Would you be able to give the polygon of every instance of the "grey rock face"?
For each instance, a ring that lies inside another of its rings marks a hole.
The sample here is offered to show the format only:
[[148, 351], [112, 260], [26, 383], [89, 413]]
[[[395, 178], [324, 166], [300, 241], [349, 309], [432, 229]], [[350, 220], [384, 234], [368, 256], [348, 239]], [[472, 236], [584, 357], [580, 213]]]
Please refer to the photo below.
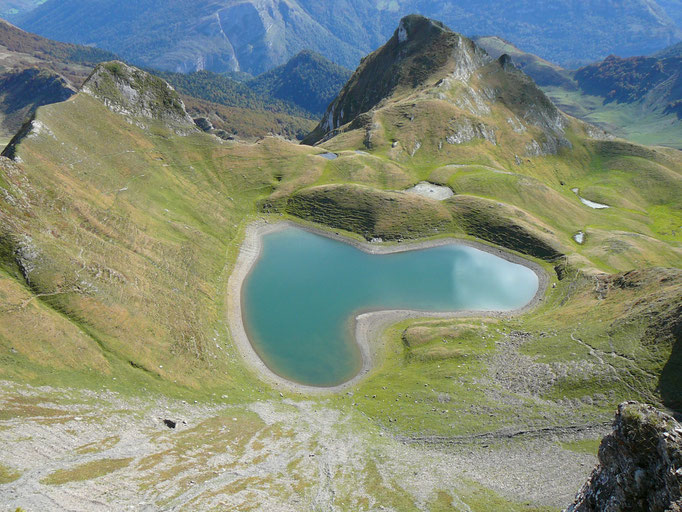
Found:
[[83, 86], [82, 91], [99, 99], [111, 110], [126, 117], [132, 122], [139, 125], [145, 120], [159, 120], [173, 128], [179, 133], [186, 133], [196, 130], [193, 119], [186, 112], [184, 104], [175, 90], [165, 81], [146, 72], [118, 61], [114, 61], [98, 65]]
[[619, 406], [614, 425], [614, 432], [603, 439], [599, 452], [600, 463], [566, 512], [677, 512], [682, 510], [682, 426], [671, 417], [650, 406], [627, 401]]

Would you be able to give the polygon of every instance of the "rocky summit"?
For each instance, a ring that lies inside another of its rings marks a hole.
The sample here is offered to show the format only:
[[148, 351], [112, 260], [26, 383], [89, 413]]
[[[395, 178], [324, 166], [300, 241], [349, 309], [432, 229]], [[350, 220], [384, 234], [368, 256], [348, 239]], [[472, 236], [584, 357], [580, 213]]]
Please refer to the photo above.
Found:
[[174, 89], [166, 82], [148, 73], [119, 61], [112, 61], [98, 66], [84, 84], [82, 89], [84, 93], [92, 95], [99, 99], [109, 108], [113, 111], [129, 118], [136, 118], [155, 119], [172, 126], [186, 130], [194, 128], [194, 122], [185, 109], [184, 104]]
[[[440, 150], [445, 145], [459, 145], [479, 139], [493, 145], [525, 146], [520, 156], [556, 154], [559, 148], [572, 145], [564, 134], [569, 120], [562, 114], [529, 77], [514, 66], [508, 55], [493, 59], [472, 40], [449, 29], [440, 23], [415, 14], [402, 19], [392, 38], [380, 49], [366, 57], [334, 102], [329, 107], [319, 125], [303, 142], [312, 144], [329, 139], [343, 132], [359, 129], [367, 130], [366, 147], [373, 147], [373, 132], [380, 132], [381, 115], [400, 112], [413, 124], [418, 116], [427, 127], [422, 127], [417, 133], [442, 134], [427, 141], [415, 134], [411, 150], [414, 154], [426, 144], [436, 144]], [[506, 123], [497, 122], [502, 115]]]

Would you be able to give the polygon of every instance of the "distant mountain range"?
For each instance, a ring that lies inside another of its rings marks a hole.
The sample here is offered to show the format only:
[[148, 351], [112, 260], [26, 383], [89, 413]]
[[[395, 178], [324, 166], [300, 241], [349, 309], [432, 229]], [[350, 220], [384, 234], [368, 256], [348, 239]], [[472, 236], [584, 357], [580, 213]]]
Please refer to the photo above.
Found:
[[[619, 135], [650, 144], [680, 145], [676, 140], [682, 137], [682, 43], [674, 44], [648, 57], [610, 57], [571, 72], [496, 36], [485, 36], [474, 39], [495, 59], [507, 53], [517, 66], [534, 79], [563, 110], [575, 116], [599, 125]], [[351, 75], [349, 70], [335, 64], [316, 52], [305, 49], [287, 62], [255, 77], [247, 73], [202, 71], [187, 73], [152, 71], [163, 77], [181, 93], [191, 115], [206, 120], [201, 125], [224, 136], [257, 137], [270, 133], [301, 139], [310, 131]], [[37, 106], [66, 99], [76, 90], [96, 63], [117, 58], [115, 54], [93, 47], [56, 42], [23, 31], [3, 22], [0, 26], [0, 44], [7, 50], [0, 63], [6, 68], [0, 75], [0, 131], [7, 136], [13, 134]]]
[[[186, 74], [150, 70], [170, 82], [181, 93], [189, 112], [193, 117], [207, 119], [202, 125], [224, 137], [254, 138], [269, 134], [281, 135], [291, 139], [302, 138], [311, 130], [326, 108], [349, 78], [351, 72], [310, 51], [299, 54], [283, 65], [255, 78], [249, 75], [236, 73], [220, 74], [204, 71]], [[97, 48], [57, 42], [26, 32], [0, 19], [0, 103], [0, 138], [14, 135], [39, 106], [64, 101], [76, 92], [97, 63], [118, 59], [115, 54]]]
[[[208, 71], [181, 73], [149, 70], [166, 80], [184, 95], [189, 112], [194, 116], [205, 117], [213, 127], [236, 135], [250, 137], [271, 133], [276, 133], [292, 138], [302, 139], [314, 126], [313, 120], [318, 120], [351, 75], [351, 71], [341, 67], [313, 52], [304, 51], [293, 57], [289, 62], [255, 78], [230, 74], [220, 74]], [[259, 117], [264, 112], [275, 114], [268, 117]]]
[[[376, 48], [389, 37], [402, 16], [414, 12], [441, 19], [450, 28], [466, 34], [494, 34], [550, 61], [571, 68], [614, 54], [625, 56], [650, 54], [679, 40], [682, 34], [673, 19], [682, 19], [682, 7], [679, 0], [608, 0], [557, 0], [553, 2], [534, 0], [482, 0], [478, 2], [406, 0], [379, 1], [359, 0], [318, 1], [308, 0], [141, 0], [47, 0], [44, 4], [11, 18], [21, 27], [49, 38], [96, 46], [110, 50], [139, 65], [180, 72], [207, 70], [218, 72], [243, 71], [256, 75], [282, 64], [302, 50], [310, 49], [345, 67], [355, 68], [363, 56]], [[0, 1], [0, 13], [10, 3]]]
[[537, 84], [541, 86], [559, 86], [574, 89], [575, 85], [570, 75], [570, 72], [563, 68], [531, 53], [525, 52], [509, 42], [495, 36], [474, 37], [475, 42], [483, 48], [494, 58], [498, 58], [505, 53], [512, 58], [514, 64], [534, 79]]
[[259, 76], [247, 84], [256, 92], [292, 103], [303, 109], [312, 113], [319, 119], [329, 104], [335, 97], [351, 76], [351, 71], [335, 64], [320, 55], [310, 51], [302, 51], [287, 63]]
[[626, 59], [611, 56], [603, 61], [582, 68], [575, 73], [575, 77], [581, 90], [587, 94], [605, 97], [605, 102], [632, 103], [640, 102], [652, 109], [675, 114], [682, 119], [682, 56], [659, 59], [655, 57], [631, 57]]

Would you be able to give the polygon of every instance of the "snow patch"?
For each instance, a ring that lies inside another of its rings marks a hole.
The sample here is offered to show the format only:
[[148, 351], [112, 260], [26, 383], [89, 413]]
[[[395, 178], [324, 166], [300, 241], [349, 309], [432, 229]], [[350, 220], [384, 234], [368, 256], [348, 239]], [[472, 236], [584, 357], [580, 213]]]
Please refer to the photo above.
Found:
[[607, 209], [611, 207], [608, 205], [591, 201], [580, 196], [578, 188], [573, 188], [572, 190], [578, 197], [582, 203], [591, 208], [596, 209]]

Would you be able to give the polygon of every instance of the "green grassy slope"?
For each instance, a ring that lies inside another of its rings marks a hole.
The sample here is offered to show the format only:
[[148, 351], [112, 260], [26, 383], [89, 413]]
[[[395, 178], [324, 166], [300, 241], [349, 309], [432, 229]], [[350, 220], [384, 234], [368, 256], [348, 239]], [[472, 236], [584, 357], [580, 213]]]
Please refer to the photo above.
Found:
[[[451, 236], [479, 239], [528, 256], [547, 269], [551, 285], [537, 310], [517, 318], [416, 319], [388, 328], [378, 351], [378, 366], [350, 391], [326, 397], [291, 396], [282, 407], [323, 408], [352, 418], [349, 427], [372, 439], [378, 426], [406, 443], [461, 444], [482, 442], [518, 448], [516, 436], [547, 436], [602, 427], [619, 401], [635, 398], [680, 410], [680, 322], [682, 247], [682, 158], [679, 151], [591, 137], [592, 129], [574, 119], [565, 119], [560, 130], [544, 122], [558, 115], [534, 85], [499, 61], [484, 62], [466, 79], [433, 90], [447, 70], [424, 76], [418, 89], [401, 87], [317, 147], [302, 146], [274, 137], [251, 143], [224, 141], [186, 126], [176, 95], [156, 80], [137, 80], [138, 94], [125, 94], [126, 87], [106, 92], [116, 81], [100, 80], [99, 98], [83, 92], [62, 103], [39, 108], [34, 120], [0, 160], [0, 379], [30, 384], [112, 390], [146, 398], [168, 396], [209, 403], [230, 402], [236, 411], [177, 437], [166, 456], [179, 460], [208, 437], [211, 452], [226, 443], [224, 428], [240, 428], [265, 401], [286, 398], [246, 369], [226, 327], [226, 282], [238, 253], [245, 225], [256, 217], [318, 222], [350, 236], [394, 240]], [[371, 507], [354, 493], [359, 484], [373, 499], [399, 510], [413, 510], [418, 499], [401, 485], [381, 479], [372, 454], [362, 453], [338, 505], [349, 511]], [[461, 501], [474, 510], [534, 508], [463, 480], [457, 482]], [[404, 189], [424, 179], [452, 187], [455, 197], [439, 202], [407, 194]], [[184, 493], [192, 484], [185, 473], [192, 465], [185, 460], [162, 477]], [[49, 479], [56, 485], [75, 485], [89, 459]], [[127, 466], [125, 472], [150, 470], [161, 464], [159, 456]], [[573, 188], [589, 199], [610, 204], [609, 210], [594, 210], [581, 203]], [[446, 495], [421, 507], [428, 510], [447, 509], [454, 502]], [[326, 450], [325, 442], [314, 437], [305, 457]], [[127, 70], [115, 65], [101, 68], [124, 80]], [[587, 234], [583, 245], [572, 238], [579, 230]], [[158, 472], [144, 485], [160, 487]], [[163, 110], [145, 113], [139, 101]], [[339, 154], [333, 161], [319, 156], [328, 150]], [[480, 94], [492, 88], [500, 92], [492, 98]]]
[[[156, 124], [148, 133], [130, 124], [90, 96], [79, 93], [72, 101], [40, 109], [36, 120], [44, 129], [22, 141], [17, 150], [22, 170], [5, 159], [0, 185], [8, 194], [3, 201], [2, 267], [7, 296], [3, 296], [3, 361], [3, 377], [27, 378], [50, 375], [53, 382], [71, 382], [119, 374], [119, 385], [163, 389], [172, 384], [206, 391], [226, 385], [244, 375], [238, 364], [225, 357], [226, 333], [222, 312], [224, 279], [237, 249], [238, 234], [246, 217], [255, 212], [254, 202], [272, 190], [274, 173], [299, 174], [316, 168], [313, 150], [271, 139], [256, 145], [221, 144], [213, 137], [197, 133], [183, 138]], [[34, 313], [53, 325], [56, 346], [43, 345], [46, 335], [23, 337], [33, 330]], [[74, 359], [73, 353], [86, 344], [88, 349]]]
[[574, 425], [606, 421], [614, 405], [625, 400], [638, 400], [666, 405], [679, 410], [682, 363], [680, 356], [680, 298], [682, 294], [679, 270], [653, 269], [611, 278], [569, 277], [549, 291], [544, 305], [531, 315], [511, 320], [469, 318], [457, 321], [437, 321], [426, 319], [398, 324], [386, 332], [382, 365], [359, 388], [355, 398], [358, 408], [398, 435], [425, 440], [442, 438], [456, 440], [461, 437], [489, 433], [491, 441], [508, 433], [560, 425]]
[[[172, 390], [175, 386], [209, 392], [247, 379], [229, 344], [223, 316], [224, 283], [238, 246], [242, 226], [261, 208], [297, 215], [368, 236], [411, 238], [448, 234], [481, 237], [519, 251], [552, 259], [563, 253], [574, 266], [620, 272], [635, 267], [680, 265], [679, 205], [676, 201], [680, 185], [678, 156], [622, 143], [575, 140], [573, 149], [556, 156], [538, 157], [517, 167], [503, 148], [473, 143], [441, 152], [427, 145], [411, 158], [401, 145], [415, 135], [412, 124], [393, 131], [401, 146], [377, 146], [372, 154], [354, 152], [352, 131], [327, 143], [341, 156], [332, 162], [314, 155], [321, 149], [297, 146], [272, 138], [256, 144], [221, 143], [215, 138], [198, 133], [182, 137], [155, 123], [148, 130], [129, 123], [90, 96], [81, 93], [69, 101], [38, 110], [38, 127], [15, 147], [18, 165], [5, 159], [0, 184], [7, 194], [3, 200], [3, 284], [6, 289], [2, 341], [6, 350], [2, 366], [4, 377], [40, 380], [55, 372], [67, 382], [96, 382], [104, 376], [118, 376], [117, 385]], [[394, 192], [425, 178], [447, 184], [458, 192], [454, 199], [441, 203]], [[54, 346], [43, 344], [45, 336], [23, 337], [37, 314], [56, 332], [65, 333], [54, 338]], [[574, 186], [591, 199], [608, 202], [613, 208], [602, 212], [585, 207], [569, 189]], [[313, 195], [337, 205], [332, 217], [320, 217]], [[583, 247], [571, 239], [579, 229], [588, 232]], [[80, 346], [80, 358], [70, 355]]]

